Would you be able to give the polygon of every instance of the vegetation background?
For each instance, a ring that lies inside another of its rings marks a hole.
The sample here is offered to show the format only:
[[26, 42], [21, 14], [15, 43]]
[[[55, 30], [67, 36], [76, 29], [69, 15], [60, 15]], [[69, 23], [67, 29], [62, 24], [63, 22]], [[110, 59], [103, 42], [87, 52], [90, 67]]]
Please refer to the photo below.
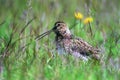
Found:
[[[0, 0], [0, 80], [84, 80], [120, 80], [120, 0]], [[71, 29], [72, 33], [77, 36], [82, 38], [94, 46], [99, 47], [102, 51], [102, 63], [100, 64], [93, 61], [84, 62], [82, 61], [76, 61], [73, 57], [69, 55], [65, 56], [65, 60], [58, 56], [55, 50], [54, 39], [55, 35], [53, 33], [40, 40], [36, 41], [34, 39], [37, 35], [41, 34], [46, 31], [52, 28], [55, 22], [59, 20], [66, 22], [69, 26], [74, 25], [74, 24], [76, 20], [74, 14], [76, 11], [80, 12], [84, 15], [84, 19], [89, 16], [91, 16], [95, 20], [90, 24], [92, 25], [88, 25], [84, 24], [81, 20], [81, 24], [78, 19], [79, 24], [77, 25]], [[91, 26], [92, 27], [92, 31], [94, 36], [90, 36], [89, 27]]]

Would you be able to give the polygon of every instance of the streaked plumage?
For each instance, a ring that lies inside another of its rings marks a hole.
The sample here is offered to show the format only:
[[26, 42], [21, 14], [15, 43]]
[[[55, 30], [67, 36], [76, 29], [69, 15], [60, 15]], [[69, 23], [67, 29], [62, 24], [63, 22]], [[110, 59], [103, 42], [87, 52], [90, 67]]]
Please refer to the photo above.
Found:
[[59, 21], [55, 23], [53, 29], [47, 32], [42, 34], [43, 35], [37, 36], [41, 38], [53, 31], [56, 35], [55, 40], [56, 44], [56, 48], [59, 54], [70, 54], [76, 57], [77, 58], [79, 58], [86, 61], [90, 58], [93, 58], [99, 60], [99, 50], [93, 47], [89, 44], [80, 38], [74, 38], [70, 31], [68, 27], [64, 22]]

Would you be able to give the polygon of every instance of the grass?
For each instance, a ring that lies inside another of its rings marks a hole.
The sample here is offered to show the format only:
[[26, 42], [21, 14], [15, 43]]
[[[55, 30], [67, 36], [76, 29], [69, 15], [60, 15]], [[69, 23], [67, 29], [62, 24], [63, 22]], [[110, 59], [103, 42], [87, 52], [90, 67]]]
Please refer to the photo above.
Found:
[[[60, 0], [62, 1], [47, 0], [49, 1], [43, 0], [35, 0], [37, 1], [29, 0], [15, 0], [17, 1], [11, 0], [12, 1], [6, 0], [1, 0], [0, 7], [1, 16], [0, 17], [0, 80], [57, 80], [84, 80], [82, 79], [91, 80], [119, 80], [120, 70], [120, 62], [119, 64], [120, 58], [120, 50], [119, 52], [120, 46], [120, 32], [119, 25], [120, 27], [119, 21], [114, 21], [120, 16], [116, 14], [116, 16], [112, 17], [115, 13], [119, 13], [120, 11], [116, 9], [110, 14], [109, 13], [110, 9], [109, 4], [103, 13], [101, 8], [105, 5], [102, 2], [91, 0], [91, 2], [82, 0], [81, 1], [77, 0], [76, 1], [70, 0], [69, 1], [73, 4], [69, 5], [67, 0], [66, 1]], [[94, 46], [98, 47], [103, 50], [102, 51], [102, 61], [104, 61], [100, 64], [96, 62], [93, 60], [86, 62], [82, 62], [84, 61], [74, 59], [74, 57], [67, 55], [59, 56], [55, 50], [54, 40], [55, 34], [51, 33], [51, 34], [38, 41], [35, 41], [34, 38], [40, 34], [52, 28], [52, 27], [57, 20], [61, 20], [65, 21], [68, 25], [70, 27], [74, 25], [75, 27], [71, 28], [71, 32], [75, 35], [82, 38]], [[94, 20], [91, 24], [92, 25], [85, 25], [82, 21], [76, 20], [74, 16], [74, 11], [75, 13], [76, 9], [84, 14], [84, 17], [92, 16]], [[111, 17], [111, 19], [107, 20], [108, 18], [102, 15], [106, 13], [108, 11], [107, 15]], [[91, 36], [90, 26], [91, 26], [93, 35]], [[88, 6], [84, 8], [84, 4], [87, 4]], [[114, 9], [115, 8], [120, 6], [114, 5]], [[90, 12], [87, 12], [89, 8]], [[75, 26], [75, 22], [78, 22]], [[25, 44], [30, 44], [31, 45], [27, 45]], [[109, 1], [106, 3], [110, 3]], [[103, 19], [99, 18], [102, 17]]]

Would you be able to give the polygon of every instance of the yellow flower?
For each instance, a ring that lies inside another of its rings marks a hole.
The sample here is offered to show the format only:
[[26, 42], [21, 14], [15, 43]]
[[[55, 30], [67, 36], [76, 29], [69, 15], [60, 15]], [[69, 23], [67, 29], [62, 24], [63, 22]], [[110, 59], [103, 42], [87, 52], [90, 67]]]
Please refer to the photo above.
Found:
[[88, 17], [84, 19], [84, 24], [87, 24], [93, 22], [93, 18], [92, 17]]
[[78, 12], [74, 12], [76, 13], [74, 14], [76, 19], [80, 19], [80, 21], [83, 17], [82, 13]]

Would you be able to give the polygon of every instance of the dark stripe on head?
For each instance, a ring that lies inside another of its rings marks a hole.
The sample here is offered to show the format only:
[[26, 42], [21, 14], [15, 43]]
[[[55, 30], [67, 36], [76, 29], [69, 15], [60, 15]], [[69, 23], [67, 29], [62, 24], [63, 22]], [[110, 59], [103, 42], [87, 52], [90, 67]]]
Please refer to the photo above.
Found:
[[57, 25], [59, 23], [65, 23], [62, 21], [57, 21], [57, 23], [56, 21], [54, 25]]

